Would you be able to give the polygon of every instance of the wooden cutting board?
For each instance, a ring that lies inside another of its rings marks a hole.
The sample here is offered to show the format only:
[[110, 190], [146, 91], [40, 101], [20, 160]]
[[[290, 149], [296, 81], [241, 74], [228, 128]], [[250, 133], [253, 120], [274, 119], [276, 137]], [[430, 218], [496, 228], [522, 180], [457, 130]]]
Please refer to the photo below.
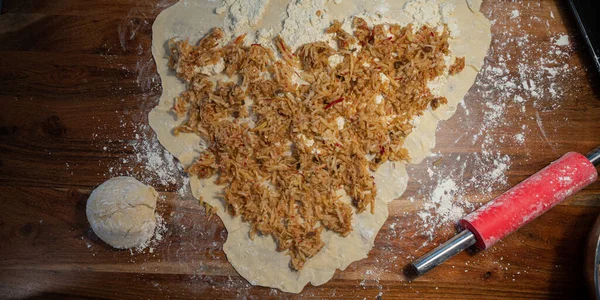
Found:
[[[123, 298], [146, 299], [181, 298], [243, 298], [247, 299], [292, 298], [391, 299], [442, 298], [452, 299], [547, 298], [582, 299], [586, 294], [583, 276], [583, 247], [592, 223], [600, 213], [600, 183], [594, 184], [512, 235], [485, 253], [463, 253], [421, 278], [409, 282], [402, 274], [402, 269], [411, 259], [428, 251], [455, 233], [453, 224], [443, 224], [430, 241], [420, 228], [417, 211], [420, 197], [423, 185], [433, 184], [426, 171], [434, 165], [449, 170], [458, 166], [449, 157], [477, 155], [482, 146], [471, 142], [469, 129], [485, 120], [482, 112], [490, 99], [503, 97], [496, 86], [478, 83], [465, 98], [469, 113], [460, 108], [454, 118], [443, 123], [438, 132], [437, 158], [431, 158], [409, 169], [412, 179], [404, 196], [390, 205], [390, 218], [380, 233], [368, 258], [352, 264], [344, 271], [338, 271], [331, 281], [319, 287], [307, 286], [300, 295], [287, 294], [266, 288], [251, 286], [232, 269], [221, 249], [227, 233], [218, 219], [208, 219], [200, 205], [187, 193], [177, 193], [181, 183], [151, 182], [163, 196], [158, 209], [168, 227], [164, 239], [149, 252], [116, 251], [99, 241], [90, 229], [85, 216], [85, 204], [91, 190], [112, 175], [127, 171], [156, 178], [143, 164], [131, 159], [141, 139], [154, 137], [146, 126], [148, 111], [157, 103], [161, 88], [150, 51], [152, 22], [159, 12], [176, 1], [98, 0], [6, 0], [3, 4], [0, 20], [0, 298]], [[543, 50], [559, 34], [569, 34], [571, 43], [559, 64], [568, 66], [569, 76], [536, 79], [536, 84], [560, 90], [562, 97], [544, 109], [521, 111], [514, 104], [506, 108], [505, 125], [490, 132], [500, 141], [520, 133], [523, 124], [528, 130], [524, 144], [501, 142], [491, 150], [509, 155], [508, 184], [495, 186], [486, 197], [473, 197], [475, 207], [520, 181], [568, 151], [586, 152], [600, 143], [600, 98], [598, 81], [565, 2], [549, 1], [485, 1], [482, 10], [494, 23], [492, 48], [485, 62], [494, 66], [501, 51], [508, 51], [514, 56], [523, 55], [523, 51]], [[512, 30], [528, 31], [526, 44], [507, 44]], [[508, 62], [508, 76], [519, 76], [517, 63]], [[524, 67], [541, 68], [533, 59]], [[531, 26], [530, 19], [545, 26]], [[465, 175], [477, 171], [466, 169]]]

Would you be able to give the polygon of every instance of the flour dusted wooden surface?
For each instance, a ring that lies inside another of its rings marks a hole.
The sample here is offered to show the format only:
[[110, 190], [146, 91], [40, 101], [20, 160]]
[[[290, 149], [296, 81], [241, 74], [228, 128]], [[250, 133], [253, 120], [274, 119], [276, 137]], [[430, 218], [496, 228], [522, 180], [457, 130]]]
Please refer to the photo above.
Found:
[[[390, 205], [390, 218], [380, 233], [368, 258], [353, 264], [322, 287], [308, 287], [299, 295], [284, 294], [265, 288], [249, 286], [229, 265], [221, 249], [226, 233], [217, 218], [209, 219], [195, 200], [177, 191], [181, 183], [157, 179], [152, 183], [164, 197], [157, 211], [164, 217], [168, 228], [165, 238], [149, 252], [135, 253], [113, 250], [94, 237], [85, 216], [85, 201], [93, 188], [114, 174], [126, 171], [156, 179], [155, 171], [144, 169], [146, 163], [131, 159], [139, 150], [132, 146], [153, 133], [142, 131], [147, 112], [154, 106], [160, 93], [160, 81], [155, 73], [150, 51], [151, 23], [158, 13], [175, 1], [142, 1], [120, 0], [105, 2], [86, 0], [22, 1], [10, 0], [3, 3], [0, 25], [0, 292], [1, 298], [121, 298], [144, 299], [183, 298], [245, 298], [249, 299], [296, 298], [385, 299], [444, 298], [450, 299], [547, 298], [579, 299], [586, 293], [583, 277], [583, 252], [586, 236], [600, 211], [600, 183], [594, 184], [512, 235], [485, 253], [463, 253], [425, 276], [411, 282], [402, 275], [402, 269], [414, 257], [424, 253], [450, 237], [455, 232], [452, 224], [441, 225], [432, 241], [422, 232], [417, 214], [423, 185], [434, 184], [428, 176], [427, 168], [451, 170], [460, 167], [452, 158], [477, 154], [482, 145], [470, 141], [473, 126], [485, 119], [482, 115], [490, 98], [503, 96], [498, 87], [485, 86], [483, 77], [465, 98], [469, 113], [460, 107], [455, 117], [440, 126], [436, 150], [445, 159], [431, 158], [411, 168], [411, 182], [404, 196]], [[500, 45], [507, 40], [507, 32], [520, 24], [510, 21], [516, 9], [523, 20], [536, 18], [547, 25], [520, 28], [528, 31], [532, 52], [560, 34], [569, 34], [571, 43], [557, 65], [568, 64], [568, 77], [536, 79], [536, 85], [549, 86], [552, 81], [564, 97], [544, 103], [546, 108], [521, 112], [516, 105], [507, 106], [504, 112], [506, 125], [490, 130], [493, 137], [509, 139], [522, 132], [522, 124], [528, 128], [524, 143], [497, 142], [491, 149], [509, 155], [511, 167], [506, 171], [509, 185], [514, 185], [567, 151], [585, 152], [600, 143], [600, 100], [597, 77], [582, 46], [567, 7], [562, 1], [486, 1], [481, 10], [494, 21], [492, 49], [502, 49], [514, 56], [522, 55], [523, 45]], [[481, 203], [507, 189], [496, 186], [486, 197], [473, 196], [471, 201]], [[519, 65], [508, 62], [509, 76], [519, 76]], [[493, 66], [502, 54], [491, 51], [486, 61]], [[539, 68], [535, 60], [525, 67]], [[465, 177], [478, 171], [465, 169]]]

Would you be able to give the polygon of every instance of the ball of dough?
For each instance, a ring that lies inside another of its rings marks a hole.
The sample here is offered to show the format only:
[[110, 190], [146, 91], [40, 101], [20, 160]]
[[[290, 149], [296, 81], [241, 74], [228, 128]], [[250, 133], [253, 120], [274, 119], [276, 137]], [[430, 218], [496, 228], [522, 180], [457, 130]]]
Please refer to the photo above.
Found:
[[145, 243], [153, 236], [156, 225], [155, 213], [157, 197], [157, 193], [154, 188], [146, 185], [131, 177], [122, 176], [109, 179], [94, 190], [87, 201], [86, 212], [88, 220], [95, 234], [106, 243], [116, 248], [125, 249], [137, 247]]

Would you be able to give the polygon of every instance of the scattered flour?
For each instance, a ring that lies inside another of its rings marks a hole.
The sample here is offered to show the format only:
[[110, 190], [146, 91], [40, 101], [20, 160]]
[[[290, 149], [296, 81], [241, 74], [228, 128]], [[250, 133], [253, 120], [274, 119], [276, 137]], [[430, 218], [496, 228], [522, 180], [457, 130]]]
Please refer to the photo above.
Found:
[[[273, 29], [270, 29], [262, 28], [257, 31], [256, 38], [256, 43], [269, 46], [269, 45], [272, 40], [274, 36]], [[272, 46], [271, 49], [275, 50]]]
[[518, 144], [521, 145], [525, 142], [525, 137], [523, 133], [519, 133], [514, 136], [514, 137]]
[[224, 23], [224, 28], [226, 32], [230, 32], [232, 36], [236, 36], [245, 33], [248, 28], [257, 25], [261, 19], [269, 3], [269, 0], [254, 0], [250, 1], [244, 0], [224, 0], [222, 5], [215, 10], [215, 13], [219, 14], [223, 14], [227, 13]]
[[519, 10], [513, 10], [511, 13], [511, 17], [509, 18], [513, 19], [519, 17], [520, 14]]
[[429, 200], [423, 203], [423, 209], [417, 214], [425, 226], [429, 226], [432, 224], [445, 224], [451, 222], [455, 222], [463, 216], [464, 216], [464, 208], [459, 204], [463, 201], [461, 188], [459, 188], [454, 180], [450, 178], [446, 178], [439, 181], [431, 193]]
[[456, 19], [452, 16], [454, 12], [455, 6], [451, 3], [444, 3], [440, 5], [442, 19], [442, 23], [444, 23], [448, 25], [448, 29], [450, 32], [450, 37], [453, 38], [457, 38], [460, 34], [460, 30], [456, 22]]
[[[451, 224], [510, 187], [506, 173], [512, 165], [511, 157], [503, 153], [499, 149], [524, 145], [530, 135], [541, 138], [553, 149], [550, 137], [543, 116], [543, 112], [559, 108], [567, 94], [560, 83], [568, 81], [576, 68], [568, 63], [570, 57], [569, 38], [565, 33], [548, 31], [551, 39], [547, 41], [537, 40], [530, 33], [533, 27], [550, 27], [548, 21], [554, 19], [551, 11], [549, 20], [517, 18], [523, 13], [534, 14], [540, 9], [539, 5], [526, 3], [519, 10], [491, 7], [487, 14], [491, 15], [493, 39], [486, 63], [480, 72], [477, 82], [471, 92], [479, 97], [476, 102], [460, 102], [464, 114], [457, 116], [463, 128], [469, 128], [464, 132], [457, 132], [457, 138], [454, 143], [463, 147], [475, 147], [475, 152], [461, 155], [434, 153], [429, 160], [435, 162], [421, 175], [414, 178], [419, 186], [416, 195], [407, 200], [422, 204], [418, 214], [417, 232], [431, 240], [442, 230], [447, 230]], [[527, 121], [536, 124], [538, 128], [530, 128], [523, 123]], [[512, 136], [505, 135], [507, 130], [514, 132]], [[475, 110], [478, 116], [472, 115]]]
[[186, 176], [182, 174], [183, 169], [171, 154], [161, 146], [157, 139], [154, 137], [147, 136], [133, 144], [136, 153], [132, 161], [140, 165], [149, 173], [156, 175], [143, 176], [151, 180], [153, 179], [163, 186], [172, 185], [178, 185], [182, 182], [181, 178]]
[[133, 249], [130, 249], [131, 254], [138, 253], [143, 253], [147, 248], [149, 253], [153, 253], [156, 246], [163, 240], [165, 235], [167, 231], [167, 227], [164, 218], [158, 214], [156, 214], [156, 225], [155, 232], [152, 238], [147, 241], [143, 244]]
[[413, 22], [417, 24], [425, 24], [435, 26], [437, 26], [441, 21], [440, 7], [438, 5], [435, 1], [423, 0], [412, 0], [414, 1], [407, 2], [404, 7], [404, 11], [413, 18]]
[[216, 64], [203, 66], [201, 67], [195, 66], [194, 68], [194, 72], [197, 73], [203, 74], [209, 76], [211, 76], [219, 74], [224, 70], [225, 66], [224, 60], [221, 58]]
[[567, 35], [561, 35], [554, 43], [555, 45], [560, 46], [568, 46], [569, 44], [569, 36]]
[[[283, 24], [283, 28], [281, 35], [291, 48], [295, 50], [298, 47], [304, 44], [318, 40], [329, 40], [325, 32], [326, 28], [330, 26], [331, 21], [327, 13], [318, 15], [317, 12], [323, 9], [327, 0], [296, 0], [290, 2], [287, 8], [287, 17]], [[336, 44], [331, 40], [332, 46]]]
[[329, 65], [332, 67], [334, 67], [343, 62], [344, 56], [340, 55], [341, 54], [337, 54], [330, 56], [328, 59]]
[[[140, 124], [134, 121], [129, 121], [121, 120], [121, 128], [127, 128], [134, 127], [135, 138], [131, 140], [116, 140], [110, 139], [106, 141], [109, 144], [122, 143], [126, 143], [122, 150], [126, 150], [127, 155], [109, 165], [106, 172], [103, 175], [108, 178], [118, 176], [132, 176], [144, 183], [157, 187], [157, 185], [165, 187], [170, 186], [180, 186], [185, 176], [182, 167], [178, 164], [173, 156], [161, 146], [149, 126], [145, 124]], [[108, 152], [121, 151], [121, 149], [115, 149], [110, 147], [104, 146], [103, 151]]]

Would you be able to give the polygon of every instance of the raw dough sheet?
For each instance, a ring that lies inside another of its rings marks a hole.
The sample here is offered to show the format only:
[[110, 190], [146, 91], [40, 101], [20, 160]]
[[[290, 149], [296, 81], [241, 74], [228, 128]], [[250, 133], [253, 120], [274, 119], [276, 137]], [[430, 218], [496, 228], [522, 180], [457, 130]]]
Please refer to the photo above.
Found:
[[[374, 174], [378, 190], [375, 214], [367, 212], [353, 216], [353, 232], [345, 238], [328, 231], [323, 232], [324, 248], [299, 271], [292, 271], [289, 266], [289, 258], [284, 252], [277, 252], [274, 240], [269, 236], [256, 236], [253, 242], [248, 235], [250, 226], [238, 217], [232, 217], [224, 211], [223, 200], [218, 196], [222, 188], [212, 183], [213, 179], [201, 180], [196, 177], [190, 177], [192, 193], [215, 207], [228, 232], [228, 237], [223, 247], [229, 261], [238, 273], [254, 285], [276, 288], [286, 292], [299, 293], [307, 283], [319, 286], [331, 279], [337, 269], [344, 270], [350, 263], [367, 257], [374, 244], [378, 232], [388, 217], [388, 203], [400, 197], [406, 188], [408, 179], [404, 164], [387, 162]], [[153, 39], [152, 50], [162, 82], [163, 92], [158, 105], [149, 114], [150, 125], [156, 133], [161, 144], [185, 166], [190, 165], [201, 150], [200, 139], [196, 134], [181, 134], [175, 138], [171, 131], [184, 120], [176, 117], [171, 111], [175, 97], [185, 90], [185, 84], [176, 77], [174, 72], [168, 68], [168, 53], [167, 41], [174, 37], [187, 38], [194, 43], [213, 27], [222, 27], [225, 15], [214, 14], [215, 10], [221, 3], [207, 0], [187, 1], [183, 0], [160, 13], [153, 26]], [[454, 29], [460, 33], [449, 40], [452, 54], [457, 57], [466, 57], [466, 68], [455, 76], [447, 77], [436, 92], [448, 98], [448, 104], [433, 111], [427, 111], [415, 121], [416, 127], [404, 142], [412, 158], [411, 163], [418, 163], [428, 156], [435, 143], [435, 134], [438, 123], [451, 117], [474, 81], [482, 65], [491, 40], [490, 23], [478, 10], [482, 0], [449, 0], [437, 2], [440, 8], [450, 3], [453, 9], [451, 15], [456, 25]], [[339, 5], [329, 1], [325, 5], [329, 18], [342, 20], [352, 15], [364, 12], [374, 14], [379, 11], [384, 17], [391, 18], [402, 25], [411, 22], [423, 23], [427, 15], [418, 11], [410, 16], [403, 9], [407, 1], [361, 0], [356, 1], [344, 0]], [[282, 23], [287, 17], [286, 10], [290, 1], [272, 0], [265, 10], [263, 19], [248, 32], [254, 33], [259, 28], [272, 28], [275, 36], [282, 28]], [[413, 1], [413, 4], [422, 5], [424, 1]]]

